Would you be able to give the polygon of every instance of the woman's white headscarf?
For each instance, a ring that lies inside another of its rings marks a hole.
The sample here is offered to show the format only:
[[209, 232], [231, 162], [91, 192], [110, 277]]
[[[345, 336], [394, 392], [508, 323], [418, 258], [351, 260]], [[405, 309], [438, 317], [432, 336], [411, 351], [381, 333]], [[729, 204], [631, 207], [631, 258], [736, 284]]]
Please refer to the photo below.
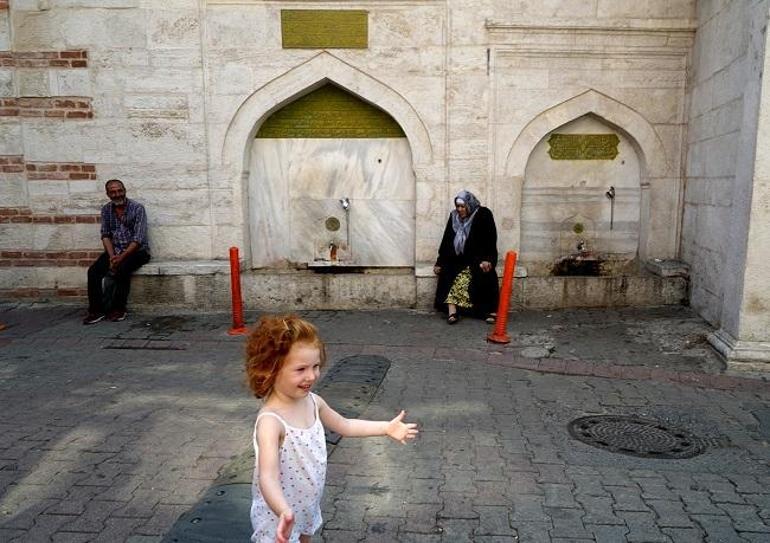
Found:
[[454, 243], [455, 253], [462, 256], [467, 238], [470, 231], [472, 222], [479, 207], [480, 203], [476, 197], [468, 191], [462, 190], [457, 195], [454, 200], [455, 206], [459, 204], [465, 205], [469, 215], [463, 220], [455, 208], [451, 213], [452, 225], [455, 232]]

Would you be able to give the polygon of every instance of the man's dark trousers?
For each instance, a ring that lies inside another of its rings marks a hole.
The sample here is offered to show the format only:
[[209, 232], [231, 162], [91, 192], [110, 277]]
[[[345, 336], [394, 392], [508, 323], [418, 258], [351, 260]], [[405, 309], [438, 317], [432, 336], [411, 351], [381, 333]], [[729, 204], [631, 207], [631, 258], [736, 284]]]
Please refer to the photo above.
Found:
[[[131, 275], [140, 267], [150, 261], [150, 254], [143, 250], [137, 250], [126, 257], [115, 272], [110, 273], [109, 257], [106, 251], [88, 268], [88, 283], [89, 313], [100, 314], [108, 310], [125, 310], [130, 290]], [[105, 307], [104, 294], [102, 287], [102, 280], [108, 274], [114, 282], [115, 288], [110, 307]]]

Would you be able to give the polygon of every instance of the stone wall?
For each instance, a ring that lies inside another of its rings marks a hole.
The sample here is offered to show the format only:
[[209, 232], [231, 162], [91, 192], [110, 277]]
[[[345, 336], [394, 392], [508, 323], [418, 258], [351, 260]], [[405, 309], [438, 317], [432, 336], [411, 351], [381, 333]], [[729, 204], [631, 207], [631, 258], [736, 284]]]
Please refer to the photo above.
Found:
[[[426, 0], [345, 2], [343, 8], [368, 10], [368, 47], [364, 49], [283, 49], [281, 42], [280, 9], [310, 7], [307, 3], [268, 2], [259, 0], [79, 1], [15, 0], [10, 11], [0, 3], [0, 247], [5, 255], [39, 255], [41, 266], [30, 264], [34, 257], [0, 256], [0, 286], [5, 292], [75, 290], [85, 287], [84, 258], [72, 256], [100, 250], [95, 218], [104, 199], [104, 182], [114, 176], [125, 180], [129, 194], [147, 205], [153, 256], [159, 262], [225, 261], [230, 245], [241, 247], [247, 269], [252, 266], [253, 225], [248, 187], [254, 137], [262, 122], [278, 109], [330, 81], [388, 113], [401, 126], [409, 143], [414, 173], [414, 282], [403, 292], [428, 292], [433, 281], [431, 267], [454, 193], [463, 188], [472, 189], [497, 216], [501, 251], [521, 249], [520, 206], [526, 165], [532, 152], [548, 133], [590, 113], [623, 135], [638, 156], [640, 185], [639, 252], [643, 258], [677, 256], [687, 70], [695, 26], [695, 0], [564, 0], [557, 2], [512, 2], [508, 0]], [[316, 2], [312, 8], [341, 9], [338, 2]]]
[[747, 2], [699, 2], [699, 30], [695, 48], [688, 148], [687, 187], [684, 210], [683, 255], [693, 269], [692, 305], [706, 318], [721, 329], [709, 339], [732, 363], [743, 364], [770, 360], [770, 343], [766, 332], [770, 329], [770, 279], [766, 271], [770, 239], [768, 195], [770, 128], [768, 87], [763, 78], [770, 64], [767, 54], [767, 22], [770, 5], [766, 0]]

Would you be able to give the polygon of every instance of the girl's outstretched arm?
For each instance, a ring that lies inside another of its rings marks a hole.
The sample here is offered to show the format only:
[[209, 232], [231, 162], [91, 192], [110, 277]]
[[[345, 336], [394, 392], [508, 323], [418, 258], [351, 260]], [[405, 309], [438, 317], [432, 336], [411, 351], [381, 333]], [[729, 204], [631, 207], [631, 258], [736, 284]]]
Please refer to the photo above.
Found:
[[335, 411], [321, 397], [317, 396], [319, 406], [319, 415], [324, 426], [329, 429], [345, 437], [362, 437], [386, 435], [403, 444], [408, 440], [414, 439], [418, 433], [416, 423], [404, 423], [405, 411], [401, 411], [396, 417], [389, 421], [377, 421], [358, 419], [347, 419]]
[[280, 445], [283, 434], [283, 426], [277, 419], [271, 416], [264, 416], [259, 422], [257, 428], [257, 437], [259, 456], [258, 460], [259, 472], [259, 488], [267, 504], [279, 518], [278, 532], [275, 539], [281, 543], [287, 542], [293, 523], [293, 513], [281, 489], [279, 468], [280, 462], [279, 453]]

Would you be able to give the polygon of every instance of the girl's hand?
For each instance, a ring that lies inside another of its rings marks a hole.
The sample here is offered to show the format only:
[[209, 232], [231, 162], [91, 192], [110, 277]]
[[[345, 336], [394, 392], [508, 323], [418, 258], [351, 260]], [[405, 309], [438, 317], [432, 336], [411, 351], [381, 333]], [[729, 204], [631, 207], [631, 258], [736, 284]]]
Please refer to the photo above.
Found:
[[487, 261], [482, 261], [480, 264], [480, 269], [484, 272], [489, 272], [492, 268], [491, 262]]
[[414, 439], [418, 433], [417, 426], [415, 423], [404, 423], [402, 422], [405, 416], [405, 412], [403, 409], [396, 417], [389, 422], [386, 428], [386, 435], [403, 444], [408, 440]]
[[292, 530], [294, 522], [294, 517], [291, 510], [288, 510], [281, 513], [276, 533], [276, 543], [288, 543]]

